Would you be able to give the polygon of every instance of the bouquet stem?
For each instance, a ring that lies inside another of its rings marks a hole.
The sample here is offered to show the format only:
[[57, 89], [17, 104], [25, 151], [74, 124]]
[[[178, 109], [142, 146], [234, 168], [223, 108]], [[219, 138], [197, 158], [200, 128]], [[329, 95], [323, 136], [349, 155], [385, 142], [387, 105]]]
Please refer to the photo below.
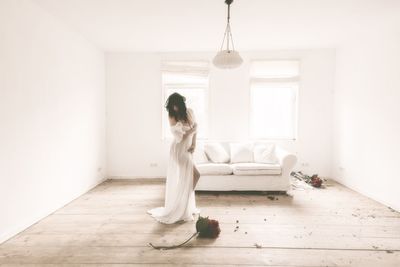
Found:
[[189, 238], [183, 242], [177, 245], [167, 246], [156, 246], [151, 243], [148, 244], [155, 249], [164, 250], [177, 248], [182, 246], [189, 242], [189, 241], [199, 234], [199, 232], [194, 233], [190, 238]]

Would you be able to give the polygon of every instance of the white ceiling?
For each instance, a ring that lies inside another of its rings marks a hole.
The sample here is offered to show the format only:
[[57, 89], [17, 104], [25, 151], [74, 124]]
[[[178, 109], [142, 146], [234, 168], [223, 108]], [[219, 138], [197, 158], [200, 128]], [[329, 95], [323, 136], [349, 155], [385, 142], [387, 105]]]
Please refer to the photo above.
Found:
[[[226, 6], [222, 0], [62, 0], [33, 0], [46, 10], [65, 22], [105, 51], [206, 51], [219, 49], [225, 27]], [[389, 31], [399, 32], [400, 18], [400, 0], [235, 0], [232, 6], [231, 22], [236, 48], [240, 50], [254, 50], [295, 48], [336, 47], [347, 40]]]

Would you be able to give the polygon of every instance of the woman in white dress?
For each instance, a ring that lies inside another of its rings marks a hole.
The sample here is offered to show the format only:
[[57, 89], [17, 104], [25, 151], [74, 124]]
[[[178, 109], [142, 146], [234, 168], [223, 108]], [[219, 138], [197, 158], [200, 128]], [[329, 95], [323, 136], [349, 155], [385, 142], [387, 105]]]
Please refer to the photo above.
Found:
[[186, 108], [185, 97], [177, 93], [173, 93], [168, 99], [165, 106], [168, 112], [170, 127], [174, 139], [171, 144], [166, 183], [165, 199], [165, 203], [164, 207], [159, 207], [146, 211], [158, 221], [162, 223], [171, 224], [180, 221], [190, 221], [194, 220], [194, 214], [201, 212], [196, 206], [194, 189], [200, 177], [199, 173], [193, 162], [192, 154], [194, 151], [196, 143], [196, 137], [197, 125], [192, 109]]

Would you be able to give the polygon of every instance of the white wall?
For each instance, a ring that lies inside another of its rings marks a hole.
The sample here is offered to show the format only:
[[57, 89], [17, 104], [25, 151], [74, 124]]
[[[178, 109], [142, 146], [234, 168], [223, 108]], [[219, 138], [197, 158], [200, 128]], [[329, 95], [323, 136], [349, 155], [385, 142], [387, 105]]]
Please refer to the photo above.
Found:
[[[331, 176], [332, 144], [332, 109], [333, 85], [335, 62], [335, 52], [332, 48], [311, 50], [255, 52], [241, 53], [245, 60], [243, 66], [235, 70], [225, 71], [212, 68], [210, 75], [209, 110], [209, 125], [210, 139], [225, 140], [246, 140], [248, 135], [249, 91], [249, 59], [267, 59], [288, 58], [301, 60], [301, 85], [299, 93], [299, 117], [298, 140], [281, 143], [286, 147], [299, 155], [300, 163], [298, 167], [309, 173], [318, 173], [324, 176]], [[106, 54], [107, 100], [107, 161], [108, 177], [161, 177], [165, 176], [167, 164], [169, 144], [161, 139], [161, 117], [163, 105], [162, 100], [160, 66], [160, 61], [170, 59], [211, 59], [215, 53], [110, 53]], [[151, 167], [151, 163], [157, 163], [157, 167]], [[303, 162], [309, 166], [302, 166]]]
[[337, 49], [337, 66], [335, 96], [334, 137], [334, 154], [333, 175], [340, 182], [355, 190], [400, 211], [400, 181], [399, 177], [400, 153], [400, 79], [399, 71], [400, 53], [400, 35], [385, 33], [378, 34], [372, 33], [370, 38], [359, 38]]
[[103, 179], [103, 175], [97, 168], [105, 168], [105, 99], [104, 54], [77, 34], [72, 32], [29, 0], [1, 0], [0, 5], [0, 233], [0, 243], [82, 194]]

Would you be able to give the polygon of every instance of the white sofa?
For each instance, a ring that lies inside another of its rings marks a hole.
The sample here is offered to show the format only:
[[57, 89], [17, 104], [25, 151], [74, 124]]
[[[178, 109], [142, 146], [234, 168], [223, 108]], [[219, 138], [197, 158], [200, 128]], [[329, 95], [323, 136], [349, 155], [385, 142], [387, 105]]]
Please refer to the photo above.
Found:
[[[274, 144], [262, 142], [252, 142], [240, 143], [220, 142], [217, 145], [216, 142], [198, 143], [193, 159], [201, 175], [200, 179], [196, 187], [196, 191], [287, 191], [290, 187], [290, 175], [297, 161], [297, 157], [278, 146]], [[218, 162], [214, 162], [211, 158], [208, 150], [210, 143], [213, 143], [212, 146], [216, 145], [223, 148], [227, 154]], [[260, 160], [260, 155], [257, 158], [256, 151], [260, 151], [260, 147], [266, 148], [263, 155], [267, 154], [270, 160]], [[248, 149], [241, 154], [246, 153], [248, 155], [239, 155], [237, 147], [242, 145], [246, 145]], [[235, 149], [234, 155], [230, 148]]]

